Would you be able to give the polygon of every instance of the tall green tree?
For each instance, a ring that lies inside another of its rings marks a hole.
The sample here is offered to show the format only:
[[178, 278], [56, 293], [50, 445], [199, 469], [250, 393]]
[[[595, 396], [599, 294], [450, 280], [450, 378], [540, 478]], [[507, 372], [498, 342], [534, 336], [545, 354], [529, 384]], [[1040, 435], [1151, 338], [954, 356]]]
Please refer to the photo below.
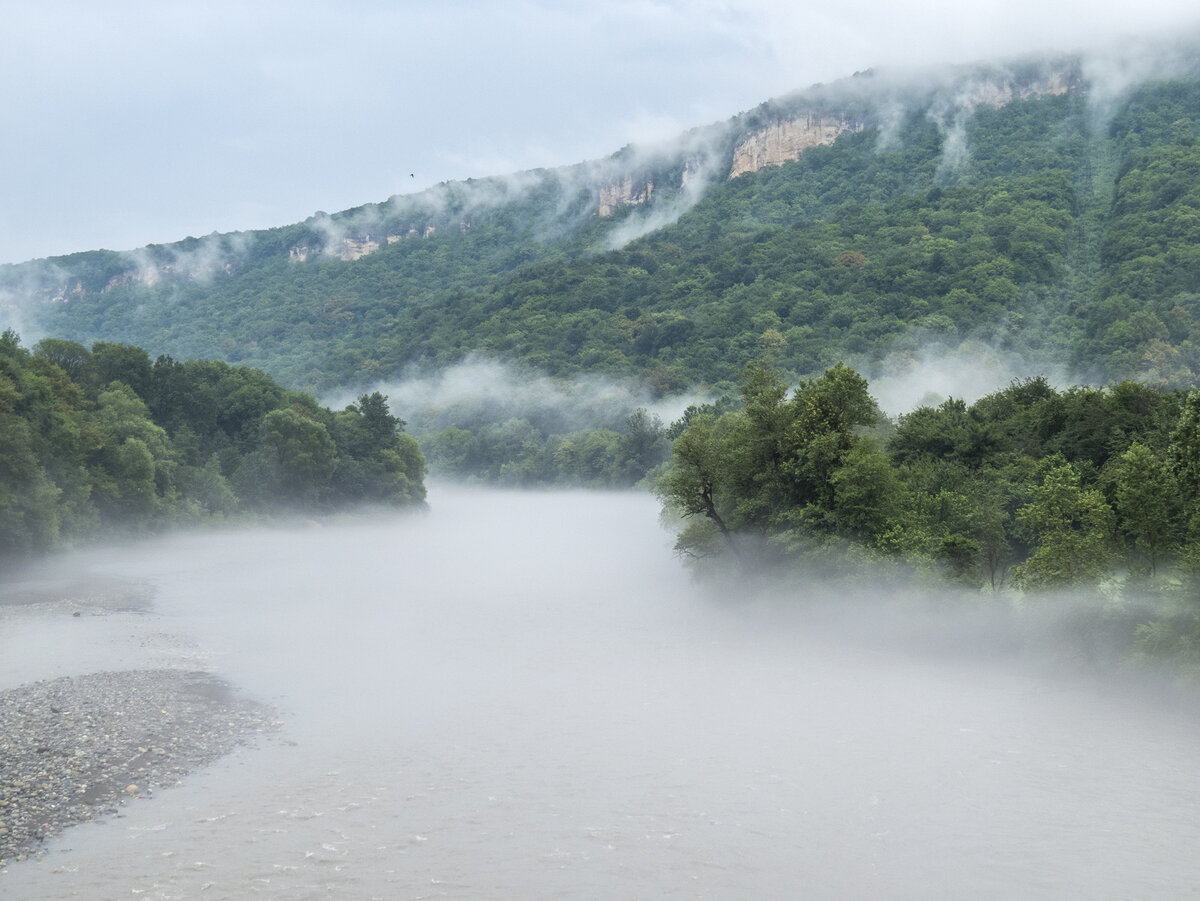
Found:
[[1014, 570], [1014, 580], [1019, 587], [1035, 590], [1062, 587], [1085, 580], [1097, 578], [1104, 573], [1113, 557], [1112, 541], [1115, 524], [1114, 513], [1099, 490], [1081, 488], [1080, 476], [1076, 468], [1058, 454], [1046, 460], [1042, 481], [1030, 489], [1030, 501], [1017, 511], [1018, 520], [1030, 531], [1034, 544], [1034, 553]]
[[870, 394], [866, 380], [851, 368], [840, 363], [826, 371], [820, 378], [802, 381], [788, 403], [789, 420], [785, 431], [780, 469], [788, 507], [787, 519], [793, 528], [821, 530], [836, 521], [837, 502], [834, 475], [846, 463], [848, 456], [860, 440], [855, 431], [858, 427], [873, 424], [879, 416], [878, 408]]
[[688, 521], [676, 542], [677, 551], [695, 556], [705, 556], [727, 550], [739, 553], [733, 532], [740, 524], [737, 515], [738, 498], [730, 485], [746, 474], [748, 457], [744, 452], [739, 439], [744, 430], [739, 427], [745, 417], [739, 412], [723, 414], [719, 419], [710, 414], [701, 414], [694, 417], [687, 428], [674, 442], [672, 448], [672, 464], [656, 485], [656, 492], [670, 511]]
[[165, 430], [153, 423], [147, 406], [127, 383], [115, 381], [98, 394], [95, 419], [100, 428], [100, 445], [93, 454], [95, 499], [101, 513], [111, 521], [132, 525], [144, 525], [169, 502], [174, 491], [174, 454]]
[[336, 447], [325, 426], [293, 408], [271, 410], [264, 416], [260, 429], [260, 450], [266, 471], [255, 475], [264, 482], [257, 489], [265, 487], [283, 503], [316, 504], [329, 485], [336, 466], [337, 456]]
[[1147, 568], [1151, 576], [1155, 575], [1160, 564], [1176, 552], [1181, 528], [1180, 518], [1182, 510], [1177, 479], [1167, 463], [1145, 445], [1136, 442], [1118, 459], [1115, 488], [1116, 506], [1122, 528], [1131, 539], [1138, 563]]

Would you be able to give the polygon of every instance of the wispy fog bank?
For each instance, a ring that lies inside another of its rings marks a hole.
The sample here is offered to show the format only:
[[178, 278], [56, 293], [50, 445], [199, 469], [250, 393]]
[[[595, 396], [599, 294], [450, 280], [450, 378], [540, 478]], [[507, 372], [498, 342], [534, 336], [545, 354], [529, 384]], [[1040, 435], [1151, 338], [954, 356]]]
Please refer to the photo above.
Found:
[[1006, 350], [981, 341], [967, 341], [955, 347], [931, 343], [918, 350], [893, 353], [874, 369], [874, 375], [870, 377], [870, 390], [884, 412], [893, 418], [921, 406], [935, 406], [951, 397], [971, 403], [986, 395], [1003, 389], [1015, 380], [1043, 376], [1054, 386], [1073, 384], [1067, 368], [1058, 363], [1035, 363], [1019, 352]]
[[[597, 375], [582, 375], [569, 378], [556, 378], [512, 364], [489, 358], [470, 357], [456, 365], [436, 371], [414, 371], [397, 381], [380, 383], [372, 388], [388, 395], [390, 408], [409, 423], [411, 432], [428, 432], [450, 425], [497, 423], [514, 418], [525, 418], [546, 431], [561, 432], [592, 428], [617, 428], [631, 412], [641, 407], [668, 423], [678, 417], [689, 405], [704, 400], [697, 394], [655, 398], [647, 387], [633, 380], [620, 381]], [[337, 409], [354, 400], [349, 395], [335, 396], [328, 403]]]
[[1044, 668], [1001, 640], [1016, 635], [1002, 615], [970, 615], [996, 598], [934, 598], [870, 576], [829, 586], [801, 574], [777, 597], [706, 593], [682, 573], [646, 495], [463, 491], [433, 484], [428, 513], [283, 529], [181, 536], [86, 555], [95, 573], [154, 582], [155, 609], [123, 620], [121, 641], [111, 644], [111, 617], [48, 612], [0, 635], [54, 649], [56, 630], [110, 649], [112, 667], [172, 666], [209, 669], [279, 710], [283, 730], [225, 763], [123, 808], [119, 819], [74, 830], [51, 845], [45, 862], [10, 863], [0, 882], [11, 897], [54, 899], [160, 894], [233, 896], [250, 884], [279, 897], [416, 897], [435, 892], [460, 897], [965, 898], [1186, 897], [1200, 880], [1196, 856], [1179, 852], [1200, 842], [1196, 722], [1142, 698], [1111, 692], [1068, 665]]

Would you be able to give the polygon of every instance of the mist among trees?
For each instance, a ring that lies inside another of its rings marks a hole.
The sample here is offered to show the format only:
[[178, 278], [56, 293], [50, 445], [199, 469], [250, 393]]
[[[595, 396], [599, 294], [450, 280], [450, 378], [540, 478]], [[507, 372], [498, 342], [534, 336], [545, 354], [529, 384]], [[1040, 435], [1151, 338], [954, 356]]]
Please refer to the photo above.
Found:
[[366, 394], [340, 412], [324, 408], [308, 395], [286, 390], [261, 371], [214, 361], [179, 362], [162, 355], [152, 363], [145, 349], [99, 341], [89, 348], [65, 339], [43, 339], [28, 350], [11, 329], [0, 336], [0, 556], [10, 558], [49, 551], [67, 543], [100, 535], [149, 532], [173, 525], [225, 521], [237, 516], [326, 512], [364, 503], [399, 507], [424, 501], [425, 458], [380, 393]]

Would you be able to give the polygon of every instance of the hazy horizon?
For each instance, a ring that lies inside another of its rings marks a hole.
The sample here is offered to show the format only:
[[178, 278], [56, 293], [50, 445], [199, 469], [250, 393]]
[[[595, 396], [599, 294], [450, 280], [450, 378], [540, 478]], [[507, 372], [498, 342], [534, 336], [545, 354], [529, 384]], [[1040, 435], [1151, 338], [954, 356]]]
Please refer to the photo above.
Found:
[[734, 3], [687, 0], [622, 2], [599, 11], [534, 2], [487, 4], [464, 0], [436, 8], [361, 0], [339, 6], [215, 3], [202, 8], [170, 2], [150, 9], [128, 2], [54, 3], [10, 11], [0, 49], [8, 140], [0, 151], [0, 264], [97, 249], [125, 250], [207, 234], [280, 226], [455, 180], [566, 165], [609, 155], [627, 144], [662, 141], [752, 108], [765, 100], [871, 68], [902, 69], [1051, 52], [1071, 52], [1192, 30], [1200, 25], [1200, 10], [1176, 0], [1154, 0], [1129, 9], [1098, 9], [1090, 4], [886, 4], [868, 0], [831, 7], [762, 0]]

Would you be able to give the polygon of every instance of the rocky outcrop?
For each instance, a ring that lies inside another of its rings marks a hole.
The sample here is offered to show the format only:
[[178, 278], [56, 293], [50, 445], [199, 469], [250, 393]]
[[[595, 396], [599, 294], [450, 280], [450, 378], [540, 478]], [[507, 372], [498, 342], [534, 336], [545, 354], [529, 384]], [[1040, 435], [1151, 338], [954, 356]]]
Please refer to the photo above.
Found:
[[1056, 71], [1034, 81], [1023, 84], [1008, 80], [989, 80], [985, 79], [968, 82], [954, 99], [956, 108], [967, 111], [981, 105], [1000, 107], [1014, 101], [1042, 96], [1066, 94], [1071, 86], [1071, 77], [1066, 71]]
[[653, 182], [643, 176], [637, 177], [626, 173], [622, 178], [600, 186], [597, 191], [598, 215], [606, 218], [619, 208], [644, 204], [652, 198], [654, 187]]
[[83, 296], [85, 292], [82, 281], [76, 280], [73, 285], [66, 285], [60, 286], [56, 292], [48, 298], [48, 302], [53, 303], [66, 303], [73, 298]]
[[[781, 118], [743, 136], [735, 145], [729, 177], [796, 160], [809, 148], [831, 144], [844, 133], [862, 131], [869, 124], [855, 116], [826, 113], [805, 112], [788, 118]], [[1000, 107], [1014, 101], [1067, 93], [1072, 87], [1075, 77], [1068, 69], [1051, 72], [1031, 81], [1021, 81], [1003, 73], [967, 79], [945, 92], [940, 102], [933, 103], [930, 114], [941, 120], [951, 120], [968, 114], [978, 106]]]
[[350, 238], [343, 238], [339, 243], [328, 251], [342, 261], [351, 261], [359, 259], [379, 249], [380, 244], [368, 235], [360, 239]]
[[[331, 257], [344, 262], [358, 260], [379, 250], [384, 243], [389, 244], [409, 238], [422, 237], [427, 238], [437, 231], [433, 225], [426, 225], [420, 230], [411, 227], [406, 234], [390, 234], [378, 239], [368, 235], [360, 237], [343, 237], [329, 240], [324, 246], [297, 245], [289, 249], [289, 261], [298, 263], [307, 261], [311, 257], [324, 256]], [[465, 226], [464, 231], [470, 226]]]
[[812, 147], [831, 144], [843, 133], [863, 130], [864, 123], [850, 118], [809, 113], [784, 121], [778, 121], [747, 135], [735, 146], [729, 178], [733, 178], [745, 173], [757, 171], [765, 167], [798, 159], [803, 152]]

